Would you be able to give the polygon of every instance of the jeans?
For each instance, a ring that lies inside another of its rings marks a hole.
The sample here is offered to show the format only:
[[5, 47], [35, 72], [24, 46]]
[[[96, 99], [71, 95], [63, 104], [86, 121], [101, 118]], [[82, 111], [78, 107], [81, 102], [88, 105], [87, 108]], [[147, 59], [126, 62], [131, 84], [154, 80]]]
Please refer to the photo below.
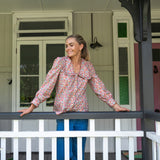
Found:
[[[88, 128], [88, 119], [73, 119], [69, 120], [69, 130], [73, 131], [74, 130], [87, 130]], [[66, 159], [63, 157], [65, 156], [64, 153], [64, 138], [57, 138], [57, 160], [62, 160]], [[74, 138], [70, 138], [70, 160], [77, 160], [77, 138], [73, 137]], [[57, 131], [63, 131], [64, 129], [64, 120], [60, 120], [62, 119], [58, 120], [57, 121]], [[82, 140], [82, 156], [83, 160], [84, 160], [85, 146], [86, 141], [86, 137], [83, 137]]]

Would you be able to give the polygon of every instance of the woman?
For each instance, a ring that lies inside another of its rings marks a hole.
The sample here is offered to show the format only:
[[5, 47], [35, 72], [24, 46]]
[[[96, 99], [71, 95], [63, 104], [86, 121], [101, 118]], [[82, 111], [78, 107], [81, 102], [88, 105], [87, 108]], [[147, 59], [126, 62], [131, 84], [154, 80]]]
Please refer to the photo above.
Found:
[[[22, 116], [31, 112], [41, 103], [50, 97], [51, 93], [56, 84], [56, 95], [53, 110], [57, 115], [67, 112], [88, 112], [88, 105], [86, 95], [86, 87], [88, 82], [92, 89], [101, 100], [105, 102], [116, 111], [129, 111], [129, 110], [118, 105], [114, 99], [112, 98], [112, 94], [106, 89], [103, 83], [99, 78], [96, 73], [93, 66], [89, 61], [89, 54], [87, 48], [86, 43], [82, 36], [78, 35], [72, 35], [67, 37], [66, 42], [66, 49], [67, 57], [60, 57], [56, 58], [53, 64], [52, 68], [48, 73], [45, 81], [39, 91], [37, 92], [35, 97], [31, 103], [31, 107], [18, 111], [23, 113], [19, 116]], [[88, 124], [88, 120], [70, 120], [70, 130], [87, 130]], [[77, 142], [76, 138], [70, 138], [70, 160], [77, 160]], [[64, 138], [58, 138], [57, 145], [57, 160], [64, 160]], [[64, 130], [64, 124], [63, 120], [57, 120], [57, 130]], [[82, 146], [83, 156], [84, 160], [84, 151], [86, 138], [83, 138]]]

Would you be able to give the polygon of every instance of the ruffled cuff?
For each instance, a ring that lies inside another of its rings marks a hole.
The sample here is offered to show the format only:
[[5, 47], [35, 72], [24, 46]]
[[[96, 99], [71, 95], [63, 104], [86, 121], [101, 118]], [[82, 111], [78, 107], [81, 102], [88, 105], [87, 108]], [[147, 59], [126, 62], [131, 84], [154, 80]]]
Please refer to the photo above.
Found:
[[40, 100], [36, 97], [30, 102], [33, 104], [37, 107], [39, 106], [40, 102]]
[[108, 102], [108, 104], [111, 108], [112, 107], [117, 103], [114, 99], [110, 99]]

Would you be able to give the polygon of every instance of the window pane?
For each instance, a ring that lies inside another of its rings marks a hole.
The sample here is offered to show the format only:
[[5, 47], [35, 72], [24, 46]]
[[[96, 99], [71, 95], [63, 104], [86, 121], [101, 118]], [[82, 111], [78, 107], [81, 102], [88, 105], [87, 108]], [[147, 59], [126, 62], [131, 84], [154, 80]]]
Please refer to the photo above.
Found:
[[120, 104], [123, 105], [128, 105], [129, 103], [129, 94], [128, 81], [128, 77], [121, 77], [119, 78], [120, 92]]
[[30, 103], [33, 99], [35, 95], [38, 90], [39, 86], [39, 78], [37, 77], [21, 77], [20, 80], [20, 107], [26, 107], [30, 106]]
[[152, 60], [155, 61], [160, 61], [160, 49], [152, 49]]
[[46, 37], [50, 36], [48, 37], [53, 36], [67, 36], [67, 32], [51, 32], [47, 33], [21, 33], [20, 32], [19, 37], [43, 37], [48, 36]]
[[[63, 44], [47, 44], [46, 49], [46, 73], [48, 73], [48, 72], [51, 68], [53, 64], [54, 59], [58, 57], [63, 57], [65, 54], [65, 45]], [[51, 95], [51, 96], [47, 101], [47, 106], [53, 106], [55, 96], [56, 92], [56, 90], [54, 89]]]
[[160, 23], [156, 22], [158, 23], [151, 23], [151, 26], [152, 32], [160, 32]]
[[48, 73], [48, 72], [51, 68], [53, 64], [54, 59], [58, 57], [63, 57], [65, 54], [65, 45], [63, 44], [47, 44], [46, 49], [46, 73]]
[[39, 46], [37, 45], [21, 45], [20, 52], [20, 74], [23, 75], [35, 75], [39, 74]]
[[42, 21], [44, 22], [40, 21], [42, 22], [20, 22], [19, 29], [20, 30], [41, 30], [46, 29], [44, 30], [49, 29], [65, 29], [65, 21]]
[[119, 48], [119, 74], [122, 75], [128, 75], [128, 57], [127, 48]]
[[118, 38], [126, 38], [127, 36], [127, 23], [118, 23]]

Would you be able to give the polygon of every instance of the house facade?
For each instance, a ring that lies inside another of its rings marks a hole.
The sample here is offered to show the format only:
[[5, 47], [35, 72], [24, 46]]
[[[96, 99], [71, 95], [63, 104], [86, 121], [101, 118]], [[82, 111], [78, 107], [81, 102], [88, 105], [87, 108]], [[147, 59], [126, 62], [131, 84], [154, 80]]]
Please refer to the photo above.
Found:
[[[51, 67], [54, 59], [59, 56], [65, 56], [65, 39], [67, 35], [73, 34], [81, 34], [87, 42], [89, 53], [90, 51], [91, 60], [99, 77], [102, 79], [107, 89], [111, 91], [115, 99], [120, 105], [128, 108], [133, 111], [140, 110], [139, 87], [139, 75], [137, 42], [135, 42], [133, 34], [133, 25], [132, 18], [126, 10], [122, 10], [96, 11], [92, 10], [86, 11], [67, 10], [49, 11], [22, 11], [6, 13], [0, 13], [0, 36], [0, 93], [1, 97], [0, 106], [0, 112], [17, 112], [19, 109], [28, 107], [37, 90], [42, 84], [48, 71]], [[160, 67], [160, 26], [160, 12], [157, 10], [152, 10], [152, 29], [153, 57], [154, 92], [155, 109], [160, 109], [160, 103], [158, 98], [160, 89], [158, 76]], [[89, 87], [87, 89], [87, 94], [90, 111], [113, 111], [104, 102], [100, 101]], [[54, 93], [53, 91], [51, 98], [39, 106], [40, 107], [34, 111], [38, 112], [52, 112], [52, 106], [54, 99]], [[96, 125], [96, 129], [99, 130], [106, 128], [106, 130], [112, 130], [114, 126], [114, 121], [112, 120], [97, 120]], [[122, 125], [122, 130], [135, 130], [140, 127], [140, 123], [134, 119], [129, 121], [124, 119]], [[26, 126], [31, 130], [37, 130], [37, 121], [32, 121], [28, 122], [22, 121], [20, 125], [21, 130], [25, 130]], [[13, 124], [9, 121], [0, 121], [0, 129], [10, 130]], [[46, 130], [55, 129], [56, 125], [55, 121], [47, 120], [45, 122]], [[96, 152], [102, 152], [101, 139], [97, 139], [97, 143]], [[91, 48], [90, 46], [96, 39], [103, 46], [101, 47]], [[114, 140], [110, 139], [110, 152], [114, 152]], [[139, 140], [135, 146], [136, 151], [142, 148]], [[128, 148], [128, 143], [124, 143], [123, 144], [123, 149]], [[33, 148], [37, 151], [36, 139]], [[46, 141], [46, 151], [50, 149]], [[85, 151], [89, 150], [89, 145], [88, 144]], [[23, 152], [23, 145], [20, 147]], [[122, 141], [127, 142], [127, 138]]]

